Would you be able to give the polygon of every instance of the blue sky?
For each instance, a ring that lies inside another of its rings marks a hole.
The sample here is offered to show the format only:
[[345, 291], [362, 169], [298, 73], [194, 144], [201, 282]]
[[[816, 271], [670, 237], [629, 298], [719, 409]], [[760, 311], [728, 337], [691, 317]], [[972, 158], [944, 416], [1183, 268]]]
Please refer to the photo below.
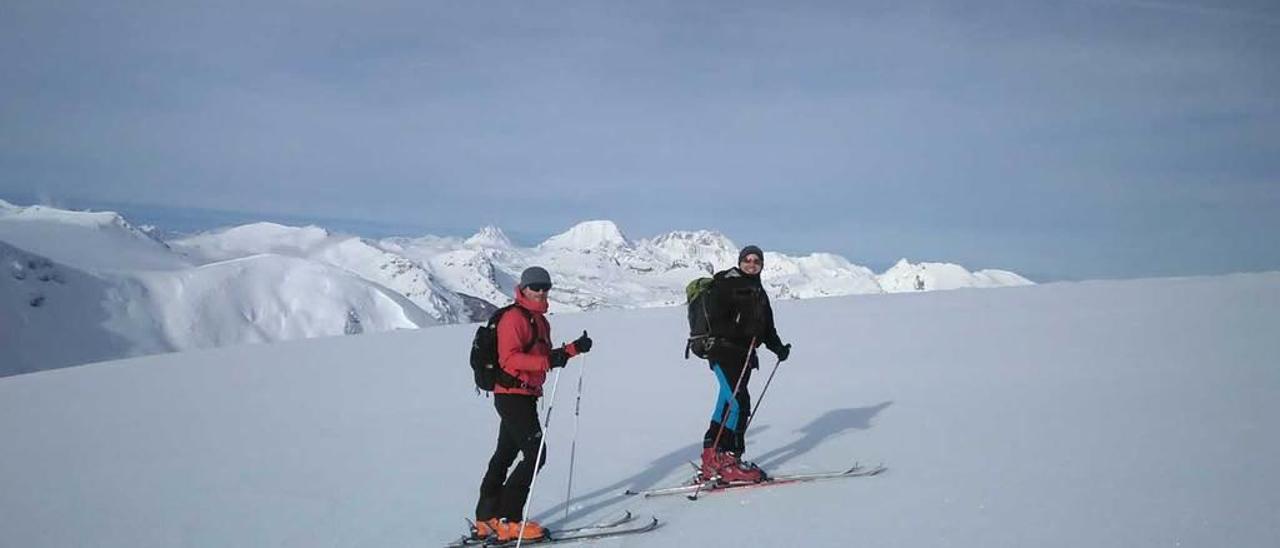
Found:
[[356, 227], [372, 232], [464, 234], [495, 223], [529, 244], [585, 219], [611, 218], [634, 238], [676, 229], [717, 228], [738, 241], [791, 252], [833, 251], [866, 265], [887, 265], [899, 257], [1014, 270], [1040, 280], [1199, 274], [1280, 268], [1280, 163], [1280, 6], [1272, 2], [786, 2], [318, 2], [211, 3], [7, 1], [0, 14], [0, 199], [81, 207], [111, 207], [181, 225], [257, 218]]

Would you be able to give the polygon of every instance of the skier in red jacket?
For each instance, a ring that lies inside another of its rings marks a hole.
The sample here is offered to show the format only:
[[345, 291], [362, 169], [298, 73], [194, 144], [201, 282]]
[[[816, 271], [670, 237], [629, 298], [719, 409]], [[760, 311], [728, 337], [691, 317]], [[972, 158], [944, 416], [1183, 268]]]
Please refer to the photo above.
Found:
[[[546, 463], [545, 449], [538, 455], [543, 440], [537, 410], [537, 400], [542, 394], [542, 386], [550, 369], [565, 366], [569, 358], [590, 350], [592, 343], [586, 332], [572, 343], [552, 349], [550, 327], [545, 315], [548, 309], [547, 295], [552, 286], [549, 272], [535, 265], [524, 270], [515, 293], [515, 307], [500, 319], [497, 328], [499, 367], [517, 380], [494, 385], [494, 404], [501, 420], [497, 444], [480, 487], [480, 494], [476, 509], [476, 538], [486, 538], [494, 534], [501, 541], [540, 539], [546, 535], [541, 525], [531, 520], [521, 523], [524, 508], [535, 472], [535, 462]], [[521, 455], [521, 461], [511, 470], [512, 463]]]

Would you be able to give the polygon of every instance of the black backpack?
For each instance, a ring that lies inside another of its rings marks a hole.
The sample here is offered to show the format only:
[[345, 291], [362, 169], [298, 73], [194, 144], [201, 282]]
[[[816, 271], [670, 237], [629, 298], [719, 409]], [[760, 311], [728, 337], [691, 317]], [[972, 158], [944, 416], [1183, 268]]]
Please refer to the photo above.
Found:
[[711, 290], [714, 278], [702, 277], [692, 281], [686, 286], [687, 308], [687, 314], [690, 331], [685, 352], [686, 360], [691, 353], [702, 359], [708, 359], [714, 340], [710, 335], [712, 296]]
[[479, 326], [473, 338], [470, 358], [477, 394], [481, 391], [492, 392], [496, 385], [511, 388], [521, 386], [522, 382], [516, 377], [503, 370], [499, 365], [497, 342], [497, 325], [505, 313], [512, 309], [518, 309], [529, 322], [535, 336], [522, 350], [527, 353], [537, 341], [537, 326], [532, 315], [522, 307], [513, 304], [499, 309], [492, 314], [486, 324]]

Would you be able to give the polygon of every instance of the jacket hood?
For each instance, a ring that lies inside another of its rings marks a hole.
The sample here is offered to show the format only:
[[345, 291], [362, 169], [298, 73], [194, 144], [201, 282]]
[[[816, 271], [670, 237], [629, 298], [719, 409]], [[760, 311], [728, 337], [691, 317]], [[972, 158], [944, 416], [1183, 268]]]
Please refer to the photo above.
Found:
[[525, 297], [522, 290], [524, 286], [517, 286], [515, 292], [515, 300], [516, 304], [527, 310], [540, 314], [545, 314], [549, 307], [549, 302], [539, 302]]

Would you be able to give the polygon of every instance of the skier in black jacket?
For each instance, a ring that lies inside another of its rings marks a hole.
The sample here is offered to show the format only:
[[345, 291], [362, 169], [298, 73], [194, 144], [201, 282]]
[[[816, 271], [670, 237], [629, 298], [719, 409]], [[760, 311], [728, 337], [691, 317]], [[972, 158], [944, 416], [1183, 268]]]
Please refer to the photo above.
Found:
[[748, 386], [752, 369], [759, 367], [755, 348], [763, 344], [782, 361], [788, 358], [792, 345], [782, 343], [774, 324], [773, 314], [768, 297], [760, 281], [760, 274], [764, 265], [762, 249], [749, 244], [739, 252], [738, 266], [716, 273], [710, 287], [709, 334], [713, 342], [709, 352], [709, 364], [718, 381], [717, 402], [705, 435], [701, 458], [703, 479], [718, 477], [725, 482], [757, 482], [765, 479], [764, 473], [752, 463], [741, 461], [745, 449], [744, 427], [748, 424], [751, 403]]

